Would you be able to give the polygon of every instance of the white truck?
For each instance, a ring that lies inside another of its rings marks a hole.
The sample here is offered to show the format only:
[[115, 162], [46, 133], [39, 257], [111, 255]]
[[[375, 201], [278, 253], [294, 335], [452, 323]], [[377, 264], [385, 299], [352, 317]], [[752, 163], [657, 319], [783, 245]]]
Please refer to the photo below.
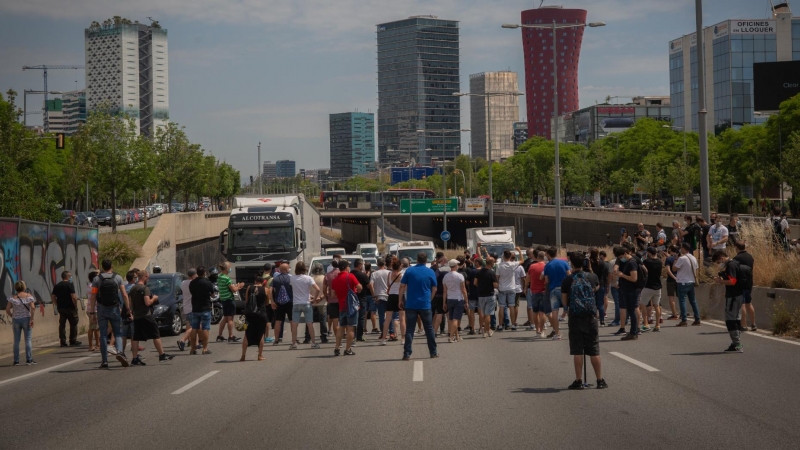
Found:
[[321, 255], [320, 215], [316, 208], [306, 200], [303, 194], [275, 196], [256, 196], [236, 197], [230, 215], [228, 228], [220, 233], [219, 239], [220, 251], [232, 265], [231, 277], [234, 281], [251, 282], [258, 271], [263, 269], [264, 263], [285, 260], [289, 261], [292, 272], [297, 261], [303, 261], [308, 265], [314, 257]]
[[400, 259], [408, 258], [411, 264], [412, 265], [416, 264], [417, 257], [420, 252], [425, 252], [428, 256], [426, 266], [430, 267], [435, 257], [436, 249], [432, 241], [407, 241], [399, 244], [398, 252], [397, 254]]
[[[504, 250], [515, 251], [515, 229], [512, 225], [507, 227], [479, 228], [471, 228], [466, 230], [467, 242], [467, 248], [471, 254], [477, 254], [477, 250], [478, 244], [490, 254], [495, 254], [500, 258]], [[482, 250], [481, 255], [485, 254]]]

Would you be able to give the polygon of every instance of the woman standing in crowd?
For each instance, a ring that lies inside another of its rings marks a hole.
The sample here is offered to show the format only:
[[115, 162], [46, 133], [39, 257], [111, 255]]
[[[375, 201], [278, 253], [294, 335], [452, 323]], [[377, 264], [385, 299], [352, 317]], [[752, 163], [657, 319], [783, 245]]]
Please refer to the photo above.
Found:
[[26, 361], [26, 365], [35, 365], [36, 363], [32, 358], [32, 350], [31, 335], [34, 324], [34, 318], [35, 298], [30, 294], [26, 292], [27, 287], [25, 282], [20, 280], [13, 285], [17, 294], [9, 298], [5, 310], [7, 315], [11, 316], [12, 320], [14, 337], [13, 352], [14, 366], [19, 366], [19, 348], [21, 335], [24, 331], [25, 339]]
[[[247, 348], [252, 345], [258, 345], [258, 361], [264, 361], [263, 353], [264, 339], [267, 328], [267, 297], [262, 276], [257, 276], [252, 285], [248, 286], [245, 292], [245, 307], [247, 322], [247, 327], [244, 338], [242, 342], [242, 355], [239, 361], [245, 361]], [[251, 301], [255, 305], [250, 306]]]

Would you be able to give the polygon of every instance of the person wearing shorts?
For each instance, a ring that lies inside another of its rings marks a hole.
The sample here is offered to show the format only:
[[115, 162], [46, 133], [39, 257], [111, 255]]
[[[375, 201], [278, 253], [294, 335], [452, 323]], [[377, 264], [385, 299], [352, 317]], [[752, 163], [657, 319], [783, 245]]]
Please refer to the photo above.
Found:
[[[275, 312], [275, 327], [274, 327], [276, 339], [273, 343], [273, 347], [279, 345], [283, 340], [278, 336], [283, 336], [283, 324], [287, 321], [291, 323], [293, 316], [293, 294], [291, 282], [291, 277], [289, 274], [289, 262], [284, 260], [278, 262], [279, 269], [279, 273], [274, 276], [272, 281], [271, 298], [272, 307]], [[292, 344], [296, 343], [293, 340]]]
[[335, 335], [339, 327], [338, 323], [339, 315], [339, 308], [338, 299], [335, 292], [332, 287], [332, 281], [340, 274], [339, 269], [338, 260], [333, 259], [323, 281], [323, 295], [326, 299], [327, 303], [326, 309], [327, 314], [329, 335]]
[[458, 325], [463, 317], [467, 295], [466, 287], [464, 278], [462, 274], [458, 272], [459, 266], [459, 260], [453, 259], [448, 262], [451, 271], [442, 278], [443, 290], [443, 298], [446, 298], [446, 310], [448, 317], [448, 334], [449, 332], [448, 342], [457, 342], [462, 341], [458, 331]]
[[332, 283], [332, 287], [336, 292], [337, 298], [341, 299], [339, 302], [339, 327], [336, 336], [336, 344], [334, 352], [335, 357], [341, 354], [340, 346], [343, 336], [346, 332], [346, 348], [344, 354], [346, 356], [356, 355], [351, 348], [355, 337], [355, 332], [359, 318], [358, 311], [354, 311], [348, 315], [348, 294], [351, 289], [354, 292], [359, 293], [363, 288], [356, 277], [350, 272], [350, 266], [347, 260], [343, 259], [339, 261], [339, 267], [340, 273]]
[[[474, 267], [470, 267], [466, 269], [465, 273], [468, 295], [468, 313], [469, 333], [467, 334], [473, 335], [480, 332], [483, 321], [483, 316], [479, 309], [478, 301], [479, 303], [478, 287], [473, 283], [479, 271], [483, 264], [483, 262], [479, 257], [473, 261]], [[476, 331], [475, 316], [477, 312], [479, 319]]]
[[148, 271], [140, 270], [137, 277], [138, 279], [137, 283], [131, 290], [130, 299], [131, 309], [133, 313], [133, 335], [131, 345], [131, 349], [133, 357], [130, 365], [139, 365], [144, 366], [145, 364], [138, 352], [140, 342], [152, 340], [155, 347], [159, 355], [159, 362], [168, 361], [174, 358], [164, 352], [157, 323], [153, 317], [150, 308], [158, 302], [158, 295], [152, 295], [147, 284], [149, 276]]
[[230, 262], [221, 262], [218, 267], [220, 272], [217, 281], [217, 285], [219, 293], [219, 301], [222, 307], [223, 318], [220, 322], [216, 342], [226, 342], [226, 340], [223, 336], [223, 332], [227, 324], [228, 334], [227, 342], [232, 343], [237, 343], [242, 339], [233, 335], [234, 323], [233, 318], [236, 313], [236, 308], [234, 298], [234, 294], [244, 286], [244, 282], [234, 284], [229, 276], [231, 267]]
[[493, 336], [493, 332], [491, 329], [491, 319], [494, 315], [497, 306], [494, 293], [498, 286], [497, 276], [492, 269], [494, 265], [494, 258], [488, 257], [486, 260], [486, 266], [480, 269], [476, 275], [473, 283], [478, 289], [478, 309], [481, 316], [484, 331], [483, 336], [485, 338]]
[[402, 310], [400, 307], [400, 291], [401, 281], [403, 274], [401, 263], [396, 257], [392, 262], [391, 271], [389, 275], [388, 290], [388, 296], [386, 304], [386, 316], [384, 320], [382, 332], [385, 339], [388, 335], [388, 341], [397, 341], [398, 339], [395, 333], [391, 332], [394, 324], [394, 316], [396, 313], [399, 317], [400, 336], [402, 336], [401, 346], [404, 342], [405, 330], [406, 326], [405, 319], [405, 314], [399, 314]]
[[[214, 294], [214, 284], [206, 278], [206, 268], [203, 266], [196, 267], [197, 277], [189, 283], [189, 289], [191, 293], [192, 313], [190, 318], [192, 331], [190, 338], [190, 342], [201, 342], [204, 354], [210, 353], [208, 346], [209, 334], [211, 326], [211, 320], [213, 304], [211, 300]], [[196, 354], [196, 348], [190, 348], [190, 354]]]
[[559, 333], [559, 310], [562, 306], [561, 286], [569, 271], [569, 264], [565, 261], [557, 258], [557, 249], [553, 247], [547, 249], [547, 254], [549, 257], [549, 261], [546, 265], [540, 277], [548, 287], [550, 293], [549, 298], [551, 305], [551, 310], [550, 320], [553, 330], [548, 337], [554, 340], [561, 340], [561, 336]]
[[[594, 301], [590, 301], [589, 305], [594, 306], [594, 310], [585, 310], [579, 314], [570, 311], [567, 324], [568, 330], [570, 353], [573, 357], [575, 379], [568, 389], [581, 390], [585, 387], [582, 376], [584, 356], [589, 356], [596, 376], [598, 389], [603, 389], [608, 387], [602, 375], [599, 345], [599, 314]], [[599, 284], [599, 280], [593, 280], [588, 276], [593, 274], [583, 272], [585, 257], [581, 252], [572, 252], [569, 257], [572, 268], [571, 274], [565, 277], [559, 290], [564, 293], [561, 302], [569, 311], [569, 305], [577, 299], [573, 297], [572, 286], [576, 277], [582, 277], [596, 288]]]
[[642, 262], [647, 271], [647, 278], [639, 298], [639, 308], [642, 315], [642, 324], [641, 331], [645, 332], [651, 330], [647, 325], [648, 316], [647, 309], [649, 306], [655, 310], [654, 332], [660, 332], [660, 322], [662, 311], [660, 303], [662, 290], [661, 275], [663, 268], [663, 264], [658, 255], [657, 249], [651, 246], [647, 250], [647, 258]]
[[292, 302], [292, 320], [291, 324], [292, 338], [292, 342], [290, 349], [297, 349], [298, 335], [298, 325], [303, 317], [311, 342], [311, 348], [319, 348], [319, 344], [316, 342], [315, 331], [313, 327], [313, 306], [320, 301], [320, 290], [313, 278], [307, 275], [308, 270], [306, 264], [302, 261], [296, 262], [295, 275], [290, 280], [293, 295]]
[[546, 256], [544, 251], [537, 251], [534, 255], [534, 261], [528, 267], [527, 275], [528, 283], [525, 287], [528, 298], [527, 308], [531, 311], [530, 315], [532, 319], [530, 327], [528, 329], [536, 332], [538, 336], [544, 338], [544, 327], [546, 322], [546, 318], [551, 314], [551, 308], [549, 298], [546, 294], [546, 285], [541, 276], [545, 268], [545, 262]]

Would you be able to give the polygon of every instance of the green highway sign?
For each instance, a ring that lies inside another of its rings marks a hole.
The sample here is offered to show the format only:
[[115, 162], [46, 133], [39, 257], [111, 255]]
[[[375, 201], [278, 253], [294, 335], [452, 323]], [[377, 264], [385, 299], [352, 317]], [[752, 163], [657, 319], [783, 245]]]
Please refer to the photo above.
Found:
[[458, 208], [458, 200], [455, 198], [449, 198], [447, 199], [413, 199], [411, 210], [409, 212], [409, 199], [401, 199], [400, 206], [401, 213], [444, 213], [445, 203], [447, 208], [447, 212], [457, 212]]

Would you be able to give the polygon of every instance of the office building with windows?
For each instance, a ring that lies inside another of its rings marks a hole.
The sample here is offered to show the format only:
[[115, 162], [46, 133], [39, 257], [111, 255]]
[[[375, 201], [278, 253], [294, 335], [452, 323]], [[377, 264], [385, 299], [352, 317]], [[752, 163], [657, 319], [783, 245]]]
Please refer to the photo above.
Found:
[[[559, 105], [558, 109], [560, 114], [579, 109], [578, 69], [581, 46], [584, 30], [583, 26], [558, 30], [556, 36], [556, 47], [558, 61], [553, 61], [553, 38], [552, 31], [543, 29], [522, 29], [522, 37], [524, 54], [528, 133], [530, 137], [538, 136], [551, 140], [551, 121], [554, 110], [554, 87], [553, 70], [556, 65], [558, 72], [558, 95]], [[526, 10], [521, 13], [522, 24], [586, 24], [587, 11], [579, 9], [566, 9], [560, 6], [545, 6], [537, 9]]]
[[378, 95], [379, 100], [378, 119], [378, 145], [379, 159], [382, 163], [415, 161], [426, 165], [432, 158], [452, 160], [461, 153], [460, 118], [460, 98], [451, 95], [460, 91], [460, 78], [459, 25], [457, 21], [440, 19], [435, 16], [414, 16], [407, 19], [377, 25]]
[[[762, 19], [740, 19], [726, 20], [704, 29], [707, 119], [709, 130], [714, 129], [717, 134], [730, 127], [738, 128], [746, 124], [762, 122], [766, 119], [755, 116], [754, 106], [753, 63], [800, 60], [800, 17], [793, 17], [788, 3], [779, 3], [771, 8], [771, 17]], [[670, 93], [673, 119], [675, 126], [697, 131], [698, 94], [697, 65], [697, 41], [696, 32], [669, 42]]]
[[262, 164], [262, 178], [265, 182], [273, 180], [277, 177], [277, 164], [270, 161], [264, 161]]
[[373, 113], [348, 112], [344, 113], [330, 114], [329, 118], [330, 136], [330, 176], [334, 178], [347, 178], [366, 173], [374, 168], [369, 166], [375, 161], [375, 126]]
[[[615, 133], [623, 132], [632, 127], [639, 120], [646, 118], [670, 123], [671, 119], [670, 97], [664, 96], [643, 96], [634, 98], [626, 104], [600, 104], [562, 114], [562, 124], [559, 129], [558, 138], [560, 142], [588, 144], [594, 141]], [[552, 140], [556, 136], [551, 136]]]
[[52, 99], [44, 102], [43, 106], [48, 112], [50, 133], [64, 133], [67, 135], [72, 135], [76, 133], [80, 125], [86, 122], [86, 103], [84, 90], [76, 90], [62, 93], [61, 98]]
[[102, 108], [116, 114], [124, 114], [135, 119], [138, 132], [151, 137], [159, 126], [164, 126], [169, 119], [169, 83], [167, 31], [154, 22], [150, 25], [135, 23], [123, 19], [115, 23], [107, 21], [102, 24], [95, 22], [85, 32], [86, 105], [89, 111]]
[[292, 160], [279, 160], [275, 162], [276, 170], [276, 178], [291, 178], [295, 177], [296, 173], [296, 162]]
[[517, 95], [498, 95], [486, 97], [479, 96], [488, 93], [518, 93], [518, 78], [516, 72], [506, 71], [499, 72], [487, 72], [469, 75], [470, 93], [477, 94], [470, 97], [470, 105], [472, 156], [488, 160], [488, 149], [491, 140], [491, 160], [496, 161], [512, 156], [514, 151], [514, 123], [519, 120], [519, 101]]
[[528, 122], [515, 122], [513, 126], [514, 138], [514, 149], [515, 151], [523, 144], [528, 140]]

